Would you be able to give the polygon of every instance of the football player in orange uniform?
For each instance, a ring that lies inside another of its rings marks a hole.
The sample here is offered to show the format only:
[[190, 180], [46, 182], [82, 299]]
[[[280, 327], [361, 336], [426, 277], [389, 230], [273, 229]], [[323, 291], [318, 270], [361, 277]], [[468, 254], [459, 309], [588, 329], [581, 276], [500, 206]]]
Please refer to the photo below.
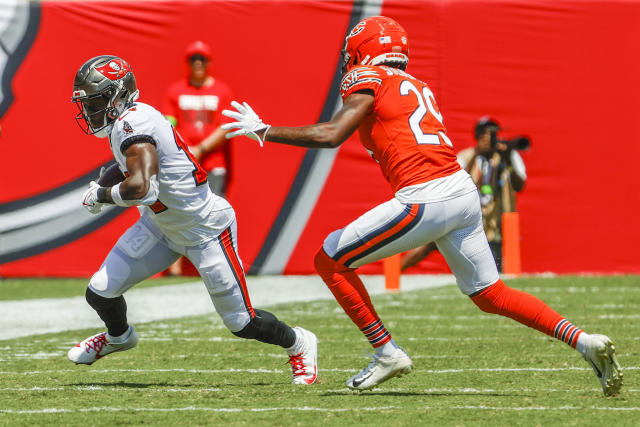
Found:
[[478, 191], [468, 173], [459, 166], [433, 94], [427, 84], [404, 72], [408, 62], [408, 36], [402, 27], [390, 18], [378, 16], [364, 19], [353, 28], [346, 40], [341, 88], [343, 106], [329, 122], [297, 127], [272, 127], [264, 123], [248, 104], [231, 103], [237, 111], [222, 112], [237, 121], [222, 126], [227, 129], [237, 129], [226, 136], [246, 135], [261, 142], [269, 141], [310, 148], [334, 148], [341, 144], [358, 128], [362, 143], [378, 163], [394, 194], [392, 199], [374, 208], [343, 228], [330, 233], [315, 257], [315, 267], [339, 303], [375, 349], [374, 361], [346, 382], [347, 387], [358, 390], [370, 389], [390, 378], [411, 372], [413, 364], [406, 352], [395, 343], [376, 311], [364, 286], [355, 270], [360, 266], [434, 241], [456, 277], [459, 288], [483, 311], [503, 315], [561, 340], [580, 351], [599, 377], [605, 395], [617, 394], [622, 384], [622, 373], [614, 354], [614, 347], [608, 336], [584, 333], [536, 297], [506, 286], [500, 278], [483, 230]]

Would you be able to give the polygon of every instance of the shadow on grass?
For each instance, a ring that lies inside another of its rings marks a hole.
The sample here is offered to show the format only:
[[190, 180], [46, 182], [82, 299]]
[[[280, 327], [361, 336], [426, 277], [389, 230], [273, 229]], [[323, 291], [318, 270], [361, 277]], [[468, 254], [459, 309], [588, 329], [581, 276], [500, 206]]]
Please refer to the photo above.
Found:
[[454, 391], [449, 392], [441, 391], [384, 391], [380, 390], [376, 391], [357, 391], [345, 390], [343, 391], [336, 391], [326, 392], [320, 395], [324, 397], [341, 396], [350, 396], [348, 395], [360, 396], [363, 398], [370, 396], [402, 397], [411, 396], [437, 396], [441, 397], [452, 396], [481, 396], [504, 397], [535, 397], [538, 395], [532, 394], [526, 394], [510, 392], [506, 392], [488, 391], [484, 392], [480, 391], [470, 393]]
[[[196, 389], [204, 387], [202, 384], [168, 382], [159, 382], [139, 383], [120, 381], [116, 382], [101, 382], [71, 383], [66, 384], [66, 386], [75, 387], [108, 387], [137, 389], [160, 388], [180, 388], [187, 389], [192, 388]], [[207, 386], [211, 388], [236, 387], [243, 387], [247, 386], [258, 387], [262, 386], [267, 387], [272, 387], [274, 383], [258, 382], [249, 384], [243, 383], [232, 384], [227, 382], [220, 382], [215, 384], [208, 384]]]
[[136, 389], [158, 388], [161, 387], [173, 388], [177, 387], [184, 388], [198, 387], [198, 385], [190, 384], [184, 384], [163, 382], [141, 383], [136, 383], [130, 382], [121, 381], [117, 382], [98, 382], [76, 383], [70, 383], [66, 386], [83, 387], [118, 387]]

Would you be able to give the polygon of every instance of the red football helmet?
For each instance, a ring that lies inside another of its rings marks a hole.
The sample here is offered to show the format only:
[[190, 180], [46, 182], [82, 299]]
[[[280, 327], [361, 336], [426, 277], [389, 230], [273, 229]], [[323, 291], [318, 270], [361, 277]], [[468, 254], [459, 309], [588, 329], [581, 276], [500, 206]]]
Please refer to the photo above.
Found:
[[376, 16], [363, 19], [351, 30], [346, 39], [343, 53], [343, 72], [356, 65], [378, 65], [384, 63], [398, 65], [404, 70], [408, 62], [408, 37], [406, 31], [393, 19], [382, 16]]

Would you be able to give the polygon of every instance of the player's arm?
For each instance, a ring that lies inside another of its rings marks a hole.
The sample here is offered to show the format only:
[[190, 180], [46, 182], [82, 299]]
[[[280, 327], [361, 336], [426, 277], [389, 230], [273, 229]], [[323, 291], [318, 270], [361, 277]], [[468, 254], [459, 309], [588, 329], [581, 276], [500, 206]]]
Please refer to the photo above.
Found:
[[[496, 145], [496, 150], [500, 153], [506, 168], [509, 173], [509, 178], [511, 182], [513, 189], [517, 192], [523, 191], [525, 184], [526, 176], [524, 177], [516, 170], [517, 166], [513, 164], [514, 158], [514, 154], [519, 158], [518, 153], [513, 153], [513, 149], [507, 146], [509, 145], [499, 142]], [[518, 162], [523, 162], [520, 158]], [[523, 163], [520, 168], [524, 168]]]
[[221, 127], [225, 129], [238, 129], [234, 132], [230, 133], [226, 137], [233, 137], [239, 135], [246, 135], [260, 141], [264, 140], [308, 148], [334, 148], [341, 144], [353, 134], [367, 114], [372, 111], [374, 102], [373, 92], [369, 90], [352, 93], [344, 99], [343, 106], [329, 121], [312, 125], [293, 127], [273, 127], [264, 124], [247, 104], [242, 105], [236, 102], [231, 104], [239, 111], [224, 110], [223, 114], [236, 120], [236, 122], [226, 124]]
[[129, 173], [128, 177], [118, 185], [111, 187], [100, 187], [98, 190], [98, 202], [103, 203], [116, 204], [122, 206], [129, 206], [141, 204], [148, 205], [152, 204], [157, 200], [158, 188], [157, 178], [158, 170], [158, 159], [154, 140], [150, 137], [145, 137], [149, 139], [143, 138], [127, 147], [123, 154], [126, 156], [126, 166]]
[[197, 145], [190, 147], [189, 148], [195, 158], [199, 161], [205, 156], [209, 153], [218, 149], [226, 140], [226, 130], [219, 127], [206, 137]]

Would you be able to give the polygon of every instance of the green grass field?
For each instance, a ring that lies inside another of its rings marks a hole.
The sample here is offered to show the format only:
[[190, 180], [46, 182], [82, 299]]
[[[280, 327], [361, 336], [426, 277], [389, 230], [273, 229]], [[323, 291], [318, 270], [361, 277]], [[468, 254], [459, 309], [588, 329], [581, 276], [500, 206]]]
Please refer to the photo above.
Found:
[[[367, 342], [334, 301], [281, 305], [270, 308], [281, 320], [313, 330], [319, 338], [320, 382], [312, 386], [292, 386], [285, 352], [274, 346], [241, 340], [229, 333], [215, 314], [135, 325], [142, 338], [136, 349], [108, 356], [91, 366], [75, 366], [66, 359], [67, 349], [96, 330], [83, 330], [0, 341], [0, 425], [250, 425], [314, 425], [333, 426], [356, 425], [444, 425], [473, 426], [516, 425], [578, 425], [611, 426], [640, 425], [640, 382], [636, 376], [640, 365], [640, 278], [636, 276], [596, 277], [526, 278], [508, 281], [510, 285], [539, 296], [575, 324], [587, 331], [611, 335], [624, 370], [625, 384], [619, 397], [605, 398], [595, 376], [579, 354], [562, 343], [508, 319], [482, 313], [453, 286], [373, 297], [375, 306], [398, 343], [414, 358], [415, 371], [407, 376], [392, 380], [371, 391], [356, 394], [345, 389], [344, 380], [367, 364]], [[31, 280], [9, 286], [0, 281], [2, 300], [29, 298]], [[52, 281], [58, 288], [75, 287], [74, 295], [81, 295], [74, 280], [65, 285]]]

